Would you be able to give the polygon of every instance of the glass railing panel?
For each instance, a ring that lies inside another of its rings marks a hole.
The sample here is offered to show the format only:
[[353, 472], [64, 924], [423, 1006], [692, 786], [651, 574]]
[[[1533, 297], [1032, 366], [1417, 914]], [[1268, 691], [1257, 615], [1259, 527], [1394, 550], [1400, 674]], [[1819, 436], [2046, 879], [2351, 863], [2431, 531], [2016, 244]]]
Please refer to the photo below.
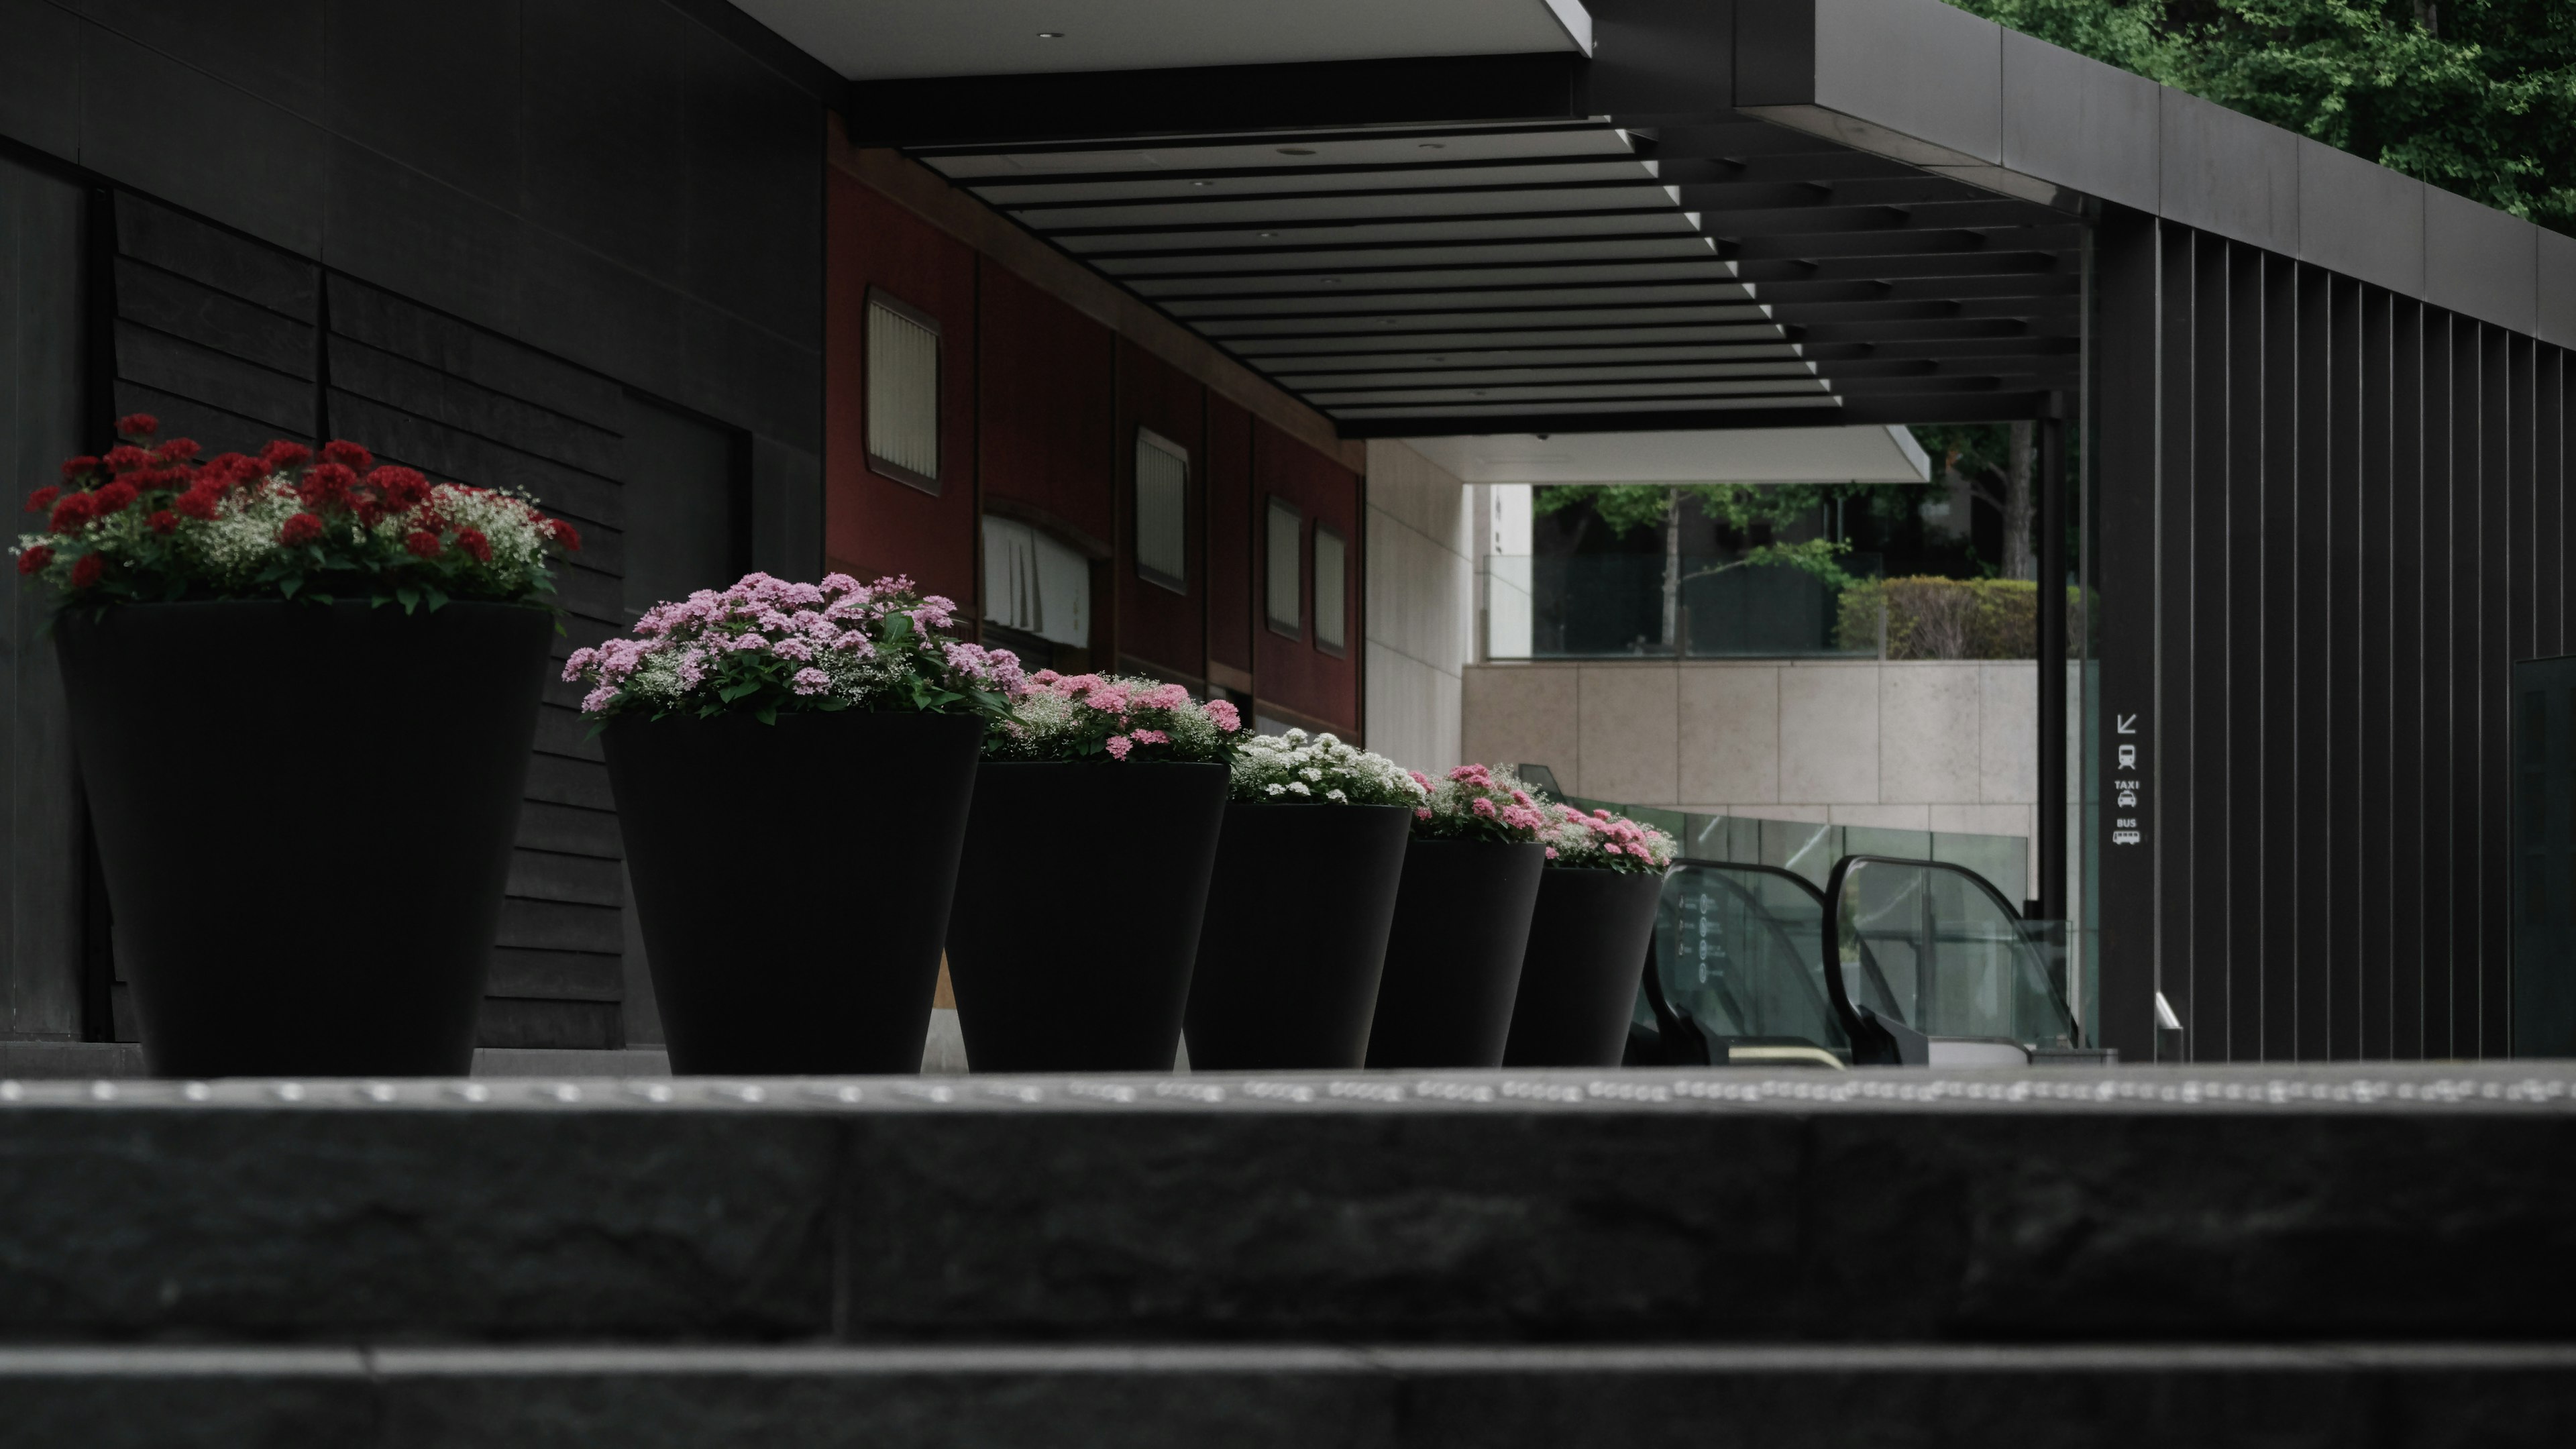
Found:
[[1892, 1017], [1930, 1037], [2007, 1039], [2030, 1047], [2081, 1044], [2047, 955], [2012, 908], [1979, 877], [1962, 868], [1925, 861], [1892, 861], [1855, 858], [1844, 862], [1834, 900], [1837, 964], [1852, 1003]]
[[[1918, 857], [1954, 865], [1973, 871], [2013, 902], [2026, 902], [2031, 895], [2029, 841], [2024, 836], [1934, 832], [1928, 849]], [[1854, 854], [1903, 854], [1895, 851], [1853, 849]]]
[[1810, 1045], [1848, 1055], [1851, 1045], [1833, 1008], [1823, 973], [1823, 905], [1802, 882], [1764, 869], [1685, 862], [1667, 879], [1659, 912], [1655, 967], [1668, 1004], [1689, 1016], [1714, 1049], [1730, 1041]]

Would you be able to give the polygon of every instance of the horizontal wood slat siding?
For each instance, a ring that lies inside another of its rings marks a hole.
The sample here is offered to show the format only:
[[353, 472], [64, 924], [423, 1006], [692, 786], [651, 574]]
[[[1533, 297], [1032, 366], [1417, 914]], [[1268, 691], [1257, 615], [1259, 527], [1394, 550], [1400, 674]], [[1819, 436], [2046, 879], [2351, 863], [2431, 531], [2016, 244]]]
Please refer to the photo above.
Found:
[[[2134, 736], [2104, 725], [2102, 778], [2113, 778], [2120, 744], [2141, 749], [2143, 843], [2113, 839], [2114, 808], [2100, 812], [2103, 1036], [2130, 1056], [2199, 1061], [2494, 1057], [2511, 1050], [2509, 681], [2514, 660], [2569, 652], [2567, 456], [2559, 441], [2568, 364], [2558, 348], [2258, 249], [2154, 221], [2118, 221], [2105, 232], [2102, 480], [2103, 714], [2141, 722]], [[2172, 1007], [2184, 1030], [2154, 1029], [2154, 992]]]
[[[160, 413], [166, 434], [192, 435], [212, 449], [253, 450], [272, 435], [311, 441], [316, 426], [443, 480], [523, 491], [582, 528], [585, 549], [557, 578], [566, 629], [553, 654], [599, 642], [623, 626], [624, 513], [618, 479], [629, 401], [618, 384], [418, 304], [127, 194], [118, 198], [115, 341], [118, 408]], [[625, 941], [622, 854], [604, 761], [579, 714], [577, 689], [549, 677], [480, 1029], [483, 1045], [597, 1047], [620, 1045]]]

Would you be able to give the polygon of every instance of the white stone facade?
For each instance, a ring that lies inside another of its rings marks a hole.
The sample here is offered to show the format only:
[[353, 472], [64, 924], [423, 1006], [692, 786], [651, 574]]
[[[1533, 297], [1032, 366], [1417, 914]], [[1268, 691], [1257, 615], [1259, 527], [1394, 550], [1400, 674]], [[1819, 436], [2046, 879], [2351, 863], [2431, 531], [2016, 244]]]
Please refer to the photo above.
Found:
[[[1569, 793], [1626, 804], [1753, 818], [2025, 837], [2035, 833], [2037, 679], [2033, 663], [2013, 662], [1772, 661], [1581, 661], [1478, 664], [1464, 670], [1464, 753], [1479, 761], [1546, 764]], [[2080, 716], [2080, 666], [2070, 666], [2070, 759]]]
[[1440, 773], [1462, 762], [1463, 676], [1475, 652], [1475, 546], [1470, 488], [1402, 442], [1379, 439], [1368, 444], [1366, 492], [1367, 596], [1364, 669], [1367, 746], [1411, 768]]

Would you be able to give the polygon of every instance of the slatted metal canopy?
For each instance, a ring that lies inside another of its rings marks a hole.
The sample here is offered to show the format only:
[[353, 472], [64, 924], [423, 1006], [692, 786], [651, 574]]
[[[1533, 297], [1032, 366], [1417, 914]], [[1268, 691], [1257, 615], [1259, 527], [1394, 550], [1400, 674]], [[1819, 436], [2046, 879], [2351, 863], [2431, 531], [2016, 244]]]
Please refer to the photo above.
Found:
[[1685, 125], [1632, 129], [1603, 120], [1275, 129], [908, 146], [911, 155], [1310, 402], [1351, 436], [2030, 417], [2079, 378], [2084, 202], [2007, 195], [1765, 119], [1733, 114]]

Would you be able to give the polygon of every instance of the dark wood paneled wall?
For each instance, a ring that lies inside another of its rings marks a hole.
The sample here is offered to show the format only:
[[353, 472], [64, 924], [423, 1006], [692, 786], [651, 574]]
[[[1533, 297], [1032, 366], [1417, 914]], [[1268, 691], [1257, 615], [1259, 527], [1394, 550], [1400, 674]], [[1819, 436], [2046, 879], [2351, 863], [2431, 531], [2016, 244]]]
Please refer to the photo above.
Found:
[[[0, 616], [0, 819], [6, 819], [5, 875], [0, 875], [0, 1038], [78, 1040], [93, 1031], [84, 999], [84, 843], [66, 706], [53, 651], [43, 634], [54, 604], [48, 589], [11, 571], [0, 582], [8, 597]], [[74, 179], [0, 155], [0, 476], [7, 507], [52, 477], [61, 459], [83, 450], [90, 429], [84, 308], [89, 197]]]
[[[2115, 214], [2102, 229], [2099, 391], [2101, 752], [2098, 774], [2103, 1035], [2133, 1058], [2210, 1061], [2487, 1057], [2511, 1048], [2509, 672], [2515, 660], [2576, 650], [2576, 598], [2567, 587], [2566, 422], [2575, 378], [2562, 351], [2518, 334], [2258, 249], [2130, 214]], [[2181, 1023], [2178, 1032], [2155, 1028], [2157, 991]], [[2135, 809], [2117, 804], [2124, 781], [2139, 788]], [[2123, 745], [2141, 752], [2137, 769], [2120, 767]]]
[[[114, 408], [158, 413], [166, 435], [190, 435], [210, 447], [254, 451], [269, 438], [347, 437], [442, 480], [523, 490], [581, 527], [585, 548], [557, 572], [567, 631], [554, 652], [599, 642], [624, 626], [622, 446], [633, 402], [618, 384], [510, 340], [130, 194], [115, 198]], [[483, 1045], [605, 1047], [622, 1044], [622, 858], [605, 764], [578, 713], [576, 688], [550, 679], [480, 1032]]]

